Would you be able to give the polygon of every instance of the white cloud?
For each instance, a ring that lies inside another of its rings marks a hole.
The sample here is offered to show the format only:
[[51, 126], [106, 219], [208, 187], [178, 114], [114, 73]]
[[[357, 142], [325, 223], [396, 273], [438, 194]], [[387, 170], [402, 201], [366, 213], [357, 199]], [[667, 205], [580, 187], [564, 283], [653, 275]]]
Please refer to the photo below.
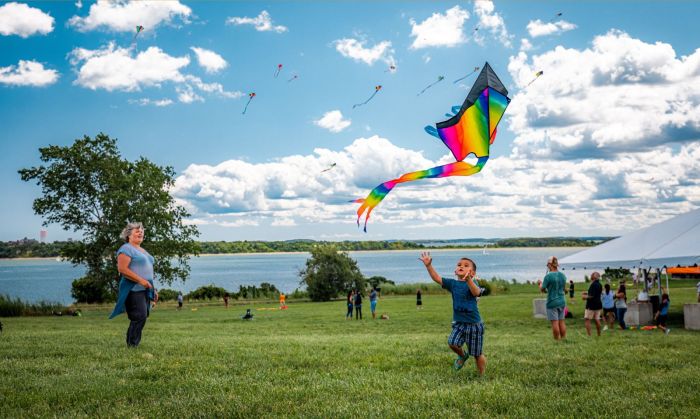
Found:
[[342, 55], [357, 61], [363, 62], [369, 65], [373, 65], [376, 61], [381, 60], [389, 65], [396, 65], [393, 55], [394, 52], [389, 41], [383, 41], [370, 48], [365, 48], [366, 41], [363, 41], [350, 38], [345, 38], [339, 40], [333, 41], [337, 51]]
[[272, 20], [269, 14], [265, 9], [255, 18], [245, 17], [231, 17], [226, 20], [226, 24], [241, 25], [253, 25], [257, 31], [273, 31], [279, 33], [287, 32], [288, 28], [279, 24], [278, 26], [273, 25]]
[[166, 107], [175, 103], [170, 99], [158, 99], [142, 98], [140, 99], [129, 99], [129, 103], [138, 105], [143, 106], [147, 106]]
[[537, 20], [528, 22], [527, 29], [531, 37], [545, 36], [564, 32], [572, 30], [578, 28], [575, 24], [562, 20], [555, 22], [544, 22], [538, 19]]
[[483, 46], [484, 42], [484, 36], [483, 34], [485, 30], [489, 31], [500, 43], [507, 47], [512, 47], [511, 41], [512, 37], [508, 32], [504, 20], [499, 13], [495, 12], [495, 6], [493, 2], [489, 0], [476, 0], [474, 3], [474, 13], [478, 19], [477, 25], [479, 29], [475, 34], [475, 41]]
[[42, 63], [35, 61], [20, 60], [18, 64], [5, 67], [0, 67], [0, 84], [16, 86], [46, 86], [56, 82], [59, 76], [57, 70], [45, 69]]
[[530, 41], [526, 38], [522, 38], [521, 41], [520, 47], [520, 51], [522, 51], [526, 52], [531, 50], [532, 49], [532, 45]]
[[[480, 173], [472, 176], [429, 179], [397, 186], [372, 214], [369, 230], [391, 226], [416, 229], [450, 226], [446, 233], [480, 228], [507, 229], [532, 233], [551, 234], [575, 230], [612, 232], [636, 228], [659, 217], [685, 211], [700, 203], [700, 143], [691, 143], [674, 152], [669, 146], [654, 151], [627, 155], [613, 162], [606, 158], [578, 161], [554, 160], [545, 165], [538, 161], [495, 155]], [[229, 160], [216, 165], [191, 165], [177, 178], [173, 193], [202, 223], [224, 226], [241, 226], [244, 222], [274, 226], [301, 226], [324, 223], [347, 226], [348, 231], [353, 232], [357, 204], [347, 203], [353, 198], [364, 197], [378, 184], [407, 172], [426, 169], [452, 160], [447, 154], [438, 161], [431, 161], [418, 152], [401, 148], [382, 138], [376, 136], [369, 138], [359, 138], [340, 151], [316, 149], [313, 155], [295, 155], [264, 163], [250, 163], [239, 160]], [[322, 172], [331, 163], [337, 163], [333, 170]], [[652, 176], [655, 180], [651, 186], [648, 181]]]
[[184, 85], [182, 86], [177, 86], [176, 91], [178, 95], [178, 100], [182, 103], [189, 104], [195, 102], [202, 102], [205, 100], [200, 96], [198, 95], [190, 85]]
[[77, 0], [75, 3], [76, 8], [81, 9], [83, 5], [81, 0]]
[[137, 91], [144, 87], [157, 86], [164, 82], [181, 82], [186, 79], [180, 71], [190, 63], [189, 56], [176, 57], [170, 56], [157, 47], [150, 47], [146, 50], [138, 53], [135, 57], [131, 57], [131, 49], [116, 47], [113, 42], [105, 47], [95, 50], [76, 48], [69, 55], [74, 66], [79, 66], [76, 84], [93, 90], [102, 89], [109, 91], [119, 90], [124, 91]]
[[0, 7], [0, 35], [17, 35], [23, 38], [36, 34], [47, 34], [53, 31], [54, 23], [54, 18], [48, 14], [37, 8], [31, 7], [23, 3], [9, 2]]
[[81, 32], [104, 29], [120, 32], [134, 32], [136, 26], [141, 25], [147, 30], [152, 30], [162, 23], [171, 23], [175, 18], [179, 18], [186, 23], [192, 12], [190, 8], [177, 1], [139, 1], [111, 0], [100, 0], [92, 4], [87, 17], [74, 16], [69, 20], [68, 24], [75, 27]]
[[[651, 44], [631, 37], [621, 31], [612, 31], [594, 39], [591, 47], [581, 50], [559, 46], [540, 55], [529, 57], [524, 51], [511, 57], [508, 68], [514, 81], [521, 89], [515, 96], [507, 114], [511, 130], [516, 133], [514, 155], [540, 159], [569, 159], [598, 158], [653, 149], [664, 144], [693, 142], [700, 140], [700, 49], [687, 56], [678, 57], [671, 45], [660, 42]], [[545, 73], [538, 81], [526, 87], [540, 69]]]
[[314, 124], [320, 127], [328, 130], [334, 133], [338, 133], [342, 131], [351, 125], [351, 120], [347, 119], [343, 119], [343, 116], [340, 110], [333, 110], [327, 112], [318, 120], [314, 121]]
[[445, 14], [433, 13], [432, 16], [421, 22], [417, 23], [414, 19], [410, 19], [411, 31], [411, 37], [415, 38], [410, 48], [415, 49], [430, 47], [454, 47], [467, 41], [464, 32], [464, 27], [466, 22], [470, 16], [468, 11], [461, 9], [458, 5], [452, 8], [447, 10]]
[[199, 65], [204, 68], [207, 73], [216, 73], [222, 70], [228, 66], [227, 62], [220, 55], [215, 52], [201, 48], [197, 47], [191, 47], [191, 50], [195, 52]]
[[217, 95], [217, 96], [230, 99], [238, 99], [246, 95], [242, 92], [238, 91], [226, 91], [220, 83], [207, 83], [203, 82], [200, 78], [186, 74], [185, 79], [187, 83], [193, 85], [198, 89], [203, 92]]

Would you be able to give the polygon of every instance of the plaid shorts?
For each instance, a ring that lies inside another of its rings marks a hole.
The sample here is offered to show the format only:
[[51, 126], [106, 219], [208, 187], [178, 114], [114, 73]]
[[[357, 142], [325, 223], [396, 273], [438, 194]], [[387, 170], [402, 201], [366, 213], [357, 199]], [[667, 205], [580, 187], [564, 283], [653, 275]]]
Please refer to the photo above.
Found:
[[484, 328], [484, 323], [469, 323], [453, 322], [452, 331], [448, 339], [448, 344], [461, 347], [466, 343], [468, 347], [468, 355], [476, 357], [482, 355]]

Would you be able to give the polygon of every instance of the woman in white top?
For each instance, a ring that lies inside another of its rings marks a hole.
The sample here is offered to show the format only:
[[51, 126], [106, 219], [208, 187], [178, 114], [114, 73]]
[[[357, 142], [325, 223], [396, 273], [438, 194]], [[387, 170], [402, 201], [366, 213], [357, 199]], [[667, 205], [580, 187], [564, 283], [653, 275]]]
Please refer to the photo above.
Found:
[[626, 325], [624, 319], [627, 310], [626, 299], [626, 290], [625, 283], [621, 282], [617, 291], [615, 295], [616, 301], [615, 299], [616, 316], [618, 320], [619, 325], [622, 330], [626, 329]]

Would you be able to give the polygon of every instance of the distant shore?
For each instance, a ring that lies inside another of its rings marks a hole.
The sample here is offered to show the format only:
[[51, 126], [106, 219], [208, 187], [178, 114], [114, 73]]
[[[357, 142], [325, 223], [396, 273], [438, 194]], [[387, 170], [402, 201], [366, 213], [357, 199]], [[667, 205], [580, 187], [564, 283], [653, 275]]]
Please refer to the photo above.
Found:
[[[451, 252], [468, 251], [479, 251], [483, 249], [482, 247], [462, 247], [458, 248], [452, 247], [425, 247], [427, 248], [407, 249], [388, 249], [366, 250], [349, 250], [345, 252], [360, 253], [375, 253], [380, 252], [389, 253], [435, 251], [447, 251]], [[198, 255], [198, 257], [237, 256], [235, 255], [246, 256], [271, 254], [280, 255], [308, 254], [310, 252], [302, 251], [298, 251], [288, 252], [255, 252], [233, 253], [205, 253]], [[579, 247], [565, 246], [541, 247], [525, 246], [520, 247], [487, 248], [487, 253], [496, 252], [512, 251], [526, 249], [540, 250], [543, 249], [583, 249], [587, 247], [583, 246]], [[0, 258], [0, 261], [47, 260], [56, 260], [56, 257], [18, 257], [14, 258]]]

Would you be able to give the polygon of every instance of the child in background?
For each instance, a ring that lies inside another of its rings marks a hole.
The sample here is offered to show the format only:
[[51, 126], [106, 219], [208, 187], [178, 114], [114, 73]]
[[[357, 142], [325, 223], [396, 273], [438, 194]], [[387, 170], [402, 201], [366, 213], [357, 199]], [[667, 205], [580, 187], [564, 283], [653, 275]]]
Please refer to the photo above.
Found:
[[416, 303], [417, 309], [422, 309], [422, 294], [420, 289], [417, 289], [416, 296]]
[[670, 304], [670, 300], [668, 294], [664, 293], [662, 296], [661, 303], [658, 311], [655, 316], [656, 322], [657, 327], [661, 330], [665, 332], [666, 334], [670, 333], [670, 328], [667, 328], [666, 323], [667, 325], [668, 312]]

